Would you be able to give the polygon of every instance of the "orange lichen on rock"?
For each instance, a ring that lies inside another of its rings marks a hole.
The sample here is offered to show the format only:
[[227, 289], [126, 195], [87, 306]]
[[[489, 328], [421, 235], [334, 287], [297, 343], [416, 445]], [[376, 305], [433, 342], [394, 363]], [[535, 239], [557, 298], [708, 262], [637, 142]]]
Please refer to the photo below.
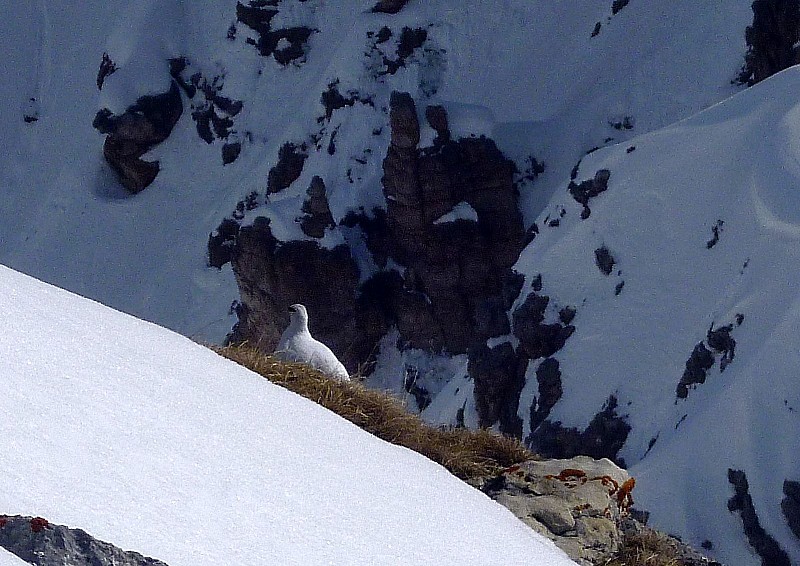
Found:
[[617, 494], [617, 499], [620, 509], [624, 511], [630, 508], [634, 503], [631, 492], [634, 488], [636, 483], [634, 478], [630, 478], [622, 484]]
[[556, 479], [560, 481], [565, 482], [571, 480], [579, 480], [582, 482], [586, 482], [586, 474], [583, 470], [577, 469], [568, 468], [563, 470], [557, 475], [546, 475], [545, 477], [548, 479]]
[[589, 481], [601, 481], [602, 484], [607, 487], [610, 487], [609, 491], [609, 495], [613, 495], [619, 488], [619, 484], [615, 479], [608, 475], [594, 477]]

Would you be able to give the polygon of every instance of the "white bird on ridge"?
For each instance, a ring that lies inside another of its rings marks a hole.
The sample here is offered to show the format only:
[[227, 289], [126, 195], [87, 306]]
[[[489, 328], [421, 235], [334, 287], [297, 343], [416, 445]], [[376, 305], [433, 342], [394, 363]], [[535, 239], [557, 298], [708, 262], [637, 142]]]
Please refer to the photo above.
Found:
[[303, 304], [294, 304], [289, 307], [290, 315], [290, 324], [283, 333], [274, 353], [277, 358], [285, 361], [305, 363], [331, 377], [340, 381], [350, 381], [347, 370], [330, 349], [324, 344], [313, 338], [308, 328], [308, 312]]

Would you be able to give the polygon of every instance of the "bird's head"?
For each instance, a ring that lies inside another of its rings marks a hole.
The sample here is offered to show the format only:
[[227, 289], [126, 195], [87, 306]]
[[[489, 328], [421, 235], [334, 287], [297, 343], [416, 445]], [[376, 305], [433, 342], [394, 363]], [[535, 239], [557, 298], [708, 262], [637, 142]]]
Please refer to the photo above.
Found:
[[305, 306], [301, 304], [293, 304], [288, 307], [290, 314], [290, 319], [292, 324], [301, 324], [305, 325], [308, 321], [308, 314]]

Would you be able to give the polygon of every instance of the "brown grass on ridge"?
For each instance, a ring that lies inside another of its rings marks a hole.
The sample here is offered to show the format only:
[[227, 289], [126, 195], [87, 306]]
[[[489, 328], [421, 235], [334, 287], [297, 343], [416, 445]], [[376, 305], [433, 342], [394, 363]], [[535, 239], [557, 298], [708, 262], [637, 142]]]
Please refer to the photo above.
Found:
[[217, 353], [242, 365], [271, 381], [316, 402], [383, 440], [406, 447], [420, 453], [442, 465], [463, 480], [491, 475], [514, 464], [536, 457], [516, 440], [485, 430], [472, 430], [460, 428], [439, 429], [426, 424], [416, 415], [409, 413], [399, 401], [387, 393], [369, 389], [356, 382], [340, 383], [330, 379], [304, 364], [285, 363], [245, 345], [212, 348]]
[[665, 535], [651, 529], [643, 529], [640, 533], [626, 535], [621, 549], [617, 556], [603, 564], [603, 566], [684, 566], [684, 562], [677, 557], [675, 543]]

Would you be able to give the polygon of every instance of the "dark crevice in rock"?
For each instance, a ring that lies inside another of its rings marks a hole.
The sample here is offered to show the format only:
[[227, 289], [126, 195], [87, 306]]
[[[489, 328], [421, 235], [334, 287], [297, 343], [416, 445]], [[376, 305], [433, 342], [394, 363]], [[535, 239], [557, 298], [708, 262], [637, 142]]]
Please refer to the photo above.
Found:
[[624, 444], [631, 429], [626, 421], [626, 417], [617, 415], [618, 400], [612, 394], [607, 401], [603, 409], [595, 415], [587, 428], [581, 433], [577, 428], [565, 427], [559, 421], [553, 422], [545, 420], [526, 439], [526, 443], [536, 452], [546, 458], [569, 458], [579, 455], [586, 455], [596, 458], [608, 458], [624, 468], [626, 462], [616, 456]]
[[430, 405], [432, 398], [428, 390], [417, 383], [419, 375], [417, 368], [408, 366], [406, 366], [405, 371], [406, 371], [404, 381], [404, 390], [413, 396], [417, 405], [417, 410], [422, 411]]
[[784, 498], [781, 503], [781, 509], [789, 527], [795, 536], [800, 538], [800, 482], [796, 481], [784, 480], [783, 487]]
[[52, 524], [40, 517], [29, 517], [0, 515], [0, 546], [27, 562], [41, 566], [62, 566], [66, 564], [77, 566], [167, 566], [164, 562], [130, 551], [124, 551], [109, 543], [96, 539], [82, 530]]
[[116, 173], [122, 185], [133, 194], [138, 193], [154, 181], [160, 169], [159, 163], [146, 161], [140, 158], [152, 148], [167, 139], [184, 110], [178, 85], [172, 80], [170, 89], [163, 94], [142, 96], [120, 116], [114, 115], [107, 109], [101, 109], [94, 118], [93, 125], [100, 132], [107, 135], [103, 148], [103, 153], [106, 160]]
[[287, 142], [279, 149], [278, 162], [269, 172], [268, 179], [267, 193], [271, 194], [279, 192], [289, 187], [301, 174], [306, 160], [308, 156], [306, 144], [295, 145], [294, 143]]
[[756, 0], [752, 3], [753, 23], [746, 28], [745, 37], [748, 48], [744, 65], [737, 79], [740, 84], [753, 85], [780, 71], [798, 63], [798, 40], [800, 40], [800, 0]]
[[728, 469], [728, 480], [734, 489], [734, 495], [729, 499], [727, 507], [730, 512], [738, 512], [742, 520], [744, 532], [750, 544], [761, 558], [762, 566], [792, 566], [788, 556], [775, 539], [765, 531], [761, 525], [749, 492], [749, 487], [745, 472], [740, 470]]
[[[583, 205], [583, 210], [581, 214], [581, 219], [586, 219], [591, 215], [591, 211], [588, 205], [590, 200], [607, 190], [611, 172], [607, 169], [599, 169], [592, 179], [586, 180], [580, 183], [575, 183], [573, 177], [568, 186], [568, 191], [576, 201]], [[573, 175], [576, 177], [577, 173], [578, 164], [573, 171]]]

